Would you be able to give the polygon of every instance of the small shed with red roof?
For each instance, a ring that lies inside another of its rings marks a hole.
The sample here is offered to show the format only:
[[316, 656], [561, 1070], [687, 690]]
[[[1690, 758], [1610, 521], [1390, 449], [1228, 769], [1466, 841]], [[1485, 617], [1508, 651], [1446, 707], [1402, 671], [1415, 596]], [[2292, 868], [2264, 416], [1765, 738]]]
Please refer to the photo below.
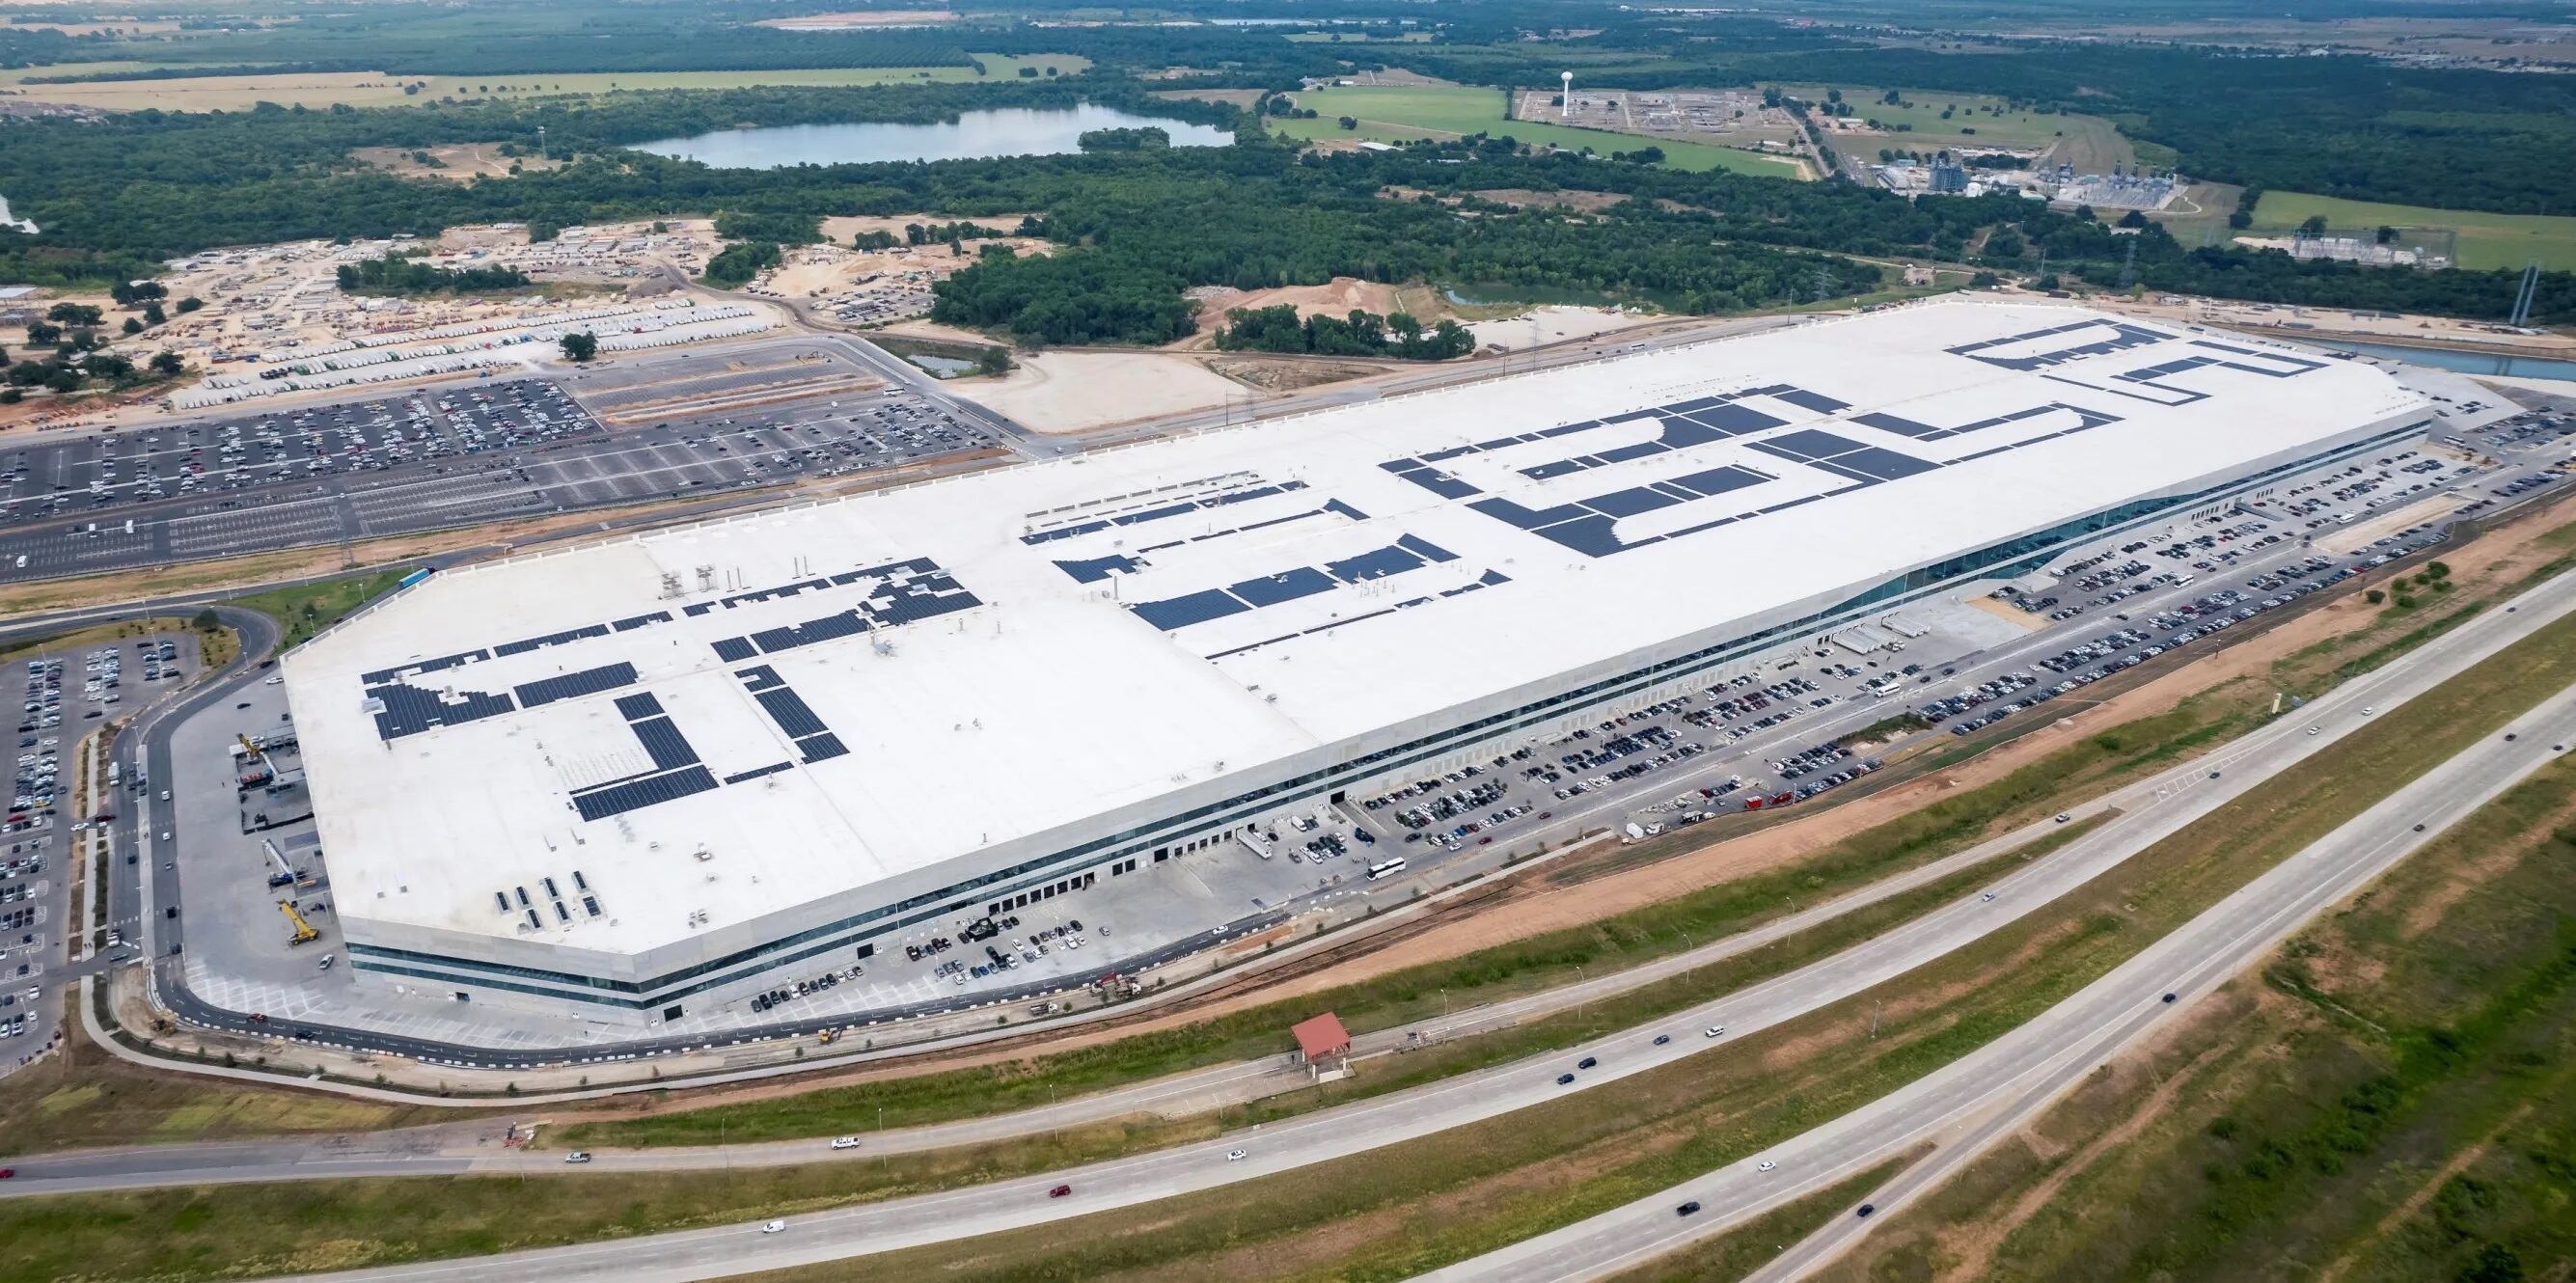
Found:
[[1326, 1012], [1294, 1025], [1290, 1031], [1298, 1046], [1298, 1058], [1320, 1076], [1328, 1073], [1337, 1074], [1346, 1070], [1352, 1039], [1335, 1014]]

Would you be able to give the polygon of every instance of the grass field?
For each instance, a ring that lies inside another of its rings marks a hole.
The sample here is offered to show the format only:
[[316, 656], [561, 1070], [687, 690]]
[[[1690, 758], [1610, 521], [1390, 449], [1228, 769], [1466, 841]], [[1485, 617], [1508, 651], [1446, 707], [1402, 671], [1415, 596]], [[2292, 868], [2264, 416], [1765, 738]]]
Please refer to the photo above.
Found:
[[2016, 110], [2000, 97], [1900, 89], [1901, 106], [1884, 103], [1884, 87], [1812, 84], [1779, 86], [1784, 92], [1811, 102], [1823, 102], [1828, 89], [1838, 90], [1853, 107], [1852, 121], [1877, 121], [1886, 133], [1829, 134], [1840, 150], [1871, 157], [1880, 146], [1916, 150], [1979, 145], [2013, 149], [2060, 147], [2058, 157], [2074, 162], [2079, 172], [2105, 172], [2111, 164], [2126, 164], [2137, 158], [2134, 148], [2111, 121], [2100, 117]]
[[2576, 270], [2576, 216], [2512, 215], [2363, 202], [2301, 193], [2266, 191], [2256, 206], [2255, 225], [2245, 235], [2284, 236], [2311, 216], [2324, 215], [2330, 233], [2368, 236], [2381, 226], [2448, 229], [2457, 232], [2458, 266], [2467, 269], [2518, 269], [2536, 258], [2547, 270]]
[[[984, 77], [967, 67], [834, 69], [702, 72], [572, 73], [475, 77], [420, 76], [396, 77], [381, 73], [297, 73], [26, 85], [26, 77], [142, 69], [150, 64], [112, 63], [61, 65], [0, 73], [0, 80], [24, 98], [120, 111], [150, 107], [180, 111], [241, 110], [263, 101], [286, 106], [394, 106], [432, 102], [444, 98], [587, 96], [622, 90], [730, 89], [757, 86], [856, 86], [934, 81], [1011, 80], [1023, 65], [1071, 76], [1088, 68], [1088, 59], [1067, 55], [1010, 56], [978, 54]], [[425, 84], [417, 94], [405, 94], [405, 84]]]
[[279, 622], [282, 632], [278, 648], [282, 652], [314, 636], [369, 601], [393, 589], [411, 568], [397, 567], [266, 591], [237, 598], [228, 604], [264, 613]]
[[[2576, 1168], [2576, 827], [2576, 766], [2562, 759], [2461, 824], [2287, 944], [2259, 975], [2240, 977], [2175, 1041], [2101, 1075], [1891, 1224], [1823, 1276], [1834, 1283], [1929, 1276], [1970, 1242], [1985, 1244], [1982, 1280], [2337, 1277], [2347, 1283], [2563, 1277], [2576, 1245], [2567, 1174]], [[2116, 1128], [2128, 1129], [2116, 1145], [2087, 1147]]]
[[[1793, 162], [1729, 148], [1508, 119], [1502, 91], [1488, 88], [1351, 86], [1294, 94], [1298, 106], [1318, 111], [1317, 119], [1272, 119], [1273, 130], [1295, 137], [1318, 139], [1344, 138], [1394, 143], [1418, 139], [1451, 139], [1480, 132], [1568, 150], [1590, 149], [1601, 155], [1653, 145], [1665, 151], [1667, 165], [1689, 171], [1720, 169], [1777, 177], [1795, 177], [1799, 171]], [[1358, 128], [1344, 131], [1337, 123], [1343, 115], [1356, 119]]]

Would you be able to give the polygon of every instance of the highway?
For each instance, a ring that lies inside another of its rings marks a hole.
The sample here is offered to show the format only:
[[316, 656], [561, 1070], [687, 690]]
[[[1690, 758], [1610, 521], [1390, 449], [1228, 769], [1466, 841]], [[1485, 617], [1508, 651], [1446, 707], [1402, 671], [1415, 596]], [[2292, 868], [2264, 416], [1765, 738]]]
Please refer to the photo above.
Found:
[[[2064, 1002], [1988, 1046], [1840, 1119], [1713, 1173], [1565, 1228], [1424, 1276], [1484, 1283], [1563, 1283], [1607, 1277], [1850, 1176], [1929, 1141], [1941, 1148], [1863, 1199], [1882, 1217], [1939, 1184], [2167, 1019], [2264, 957], [2300, 927], [2558, 756], [2576, 736], [2576, 687], [2568, 687], [2508, 726], [2517, 741], [2491, 736], [2400, 789]], [[1801, 1277], [1851, 1245], [1870, 1228], [1870, 1218], [1844, 1214], [1752, 1277], [1767, 1282]], [[1702, 1212], [1685, 1220], [1675, 1210], [1687, 1199], [1702, 1203]]]
[[[1704, 1025], [1724, 1023], [1734, 1039], [1842, 1000], [1930, 961], [2032, 911], [2366, 722], [2365, 708], [2392, 708], [2576, 607], [2576, 576], [2563, 575], [2391, 664], [2208, 756], [2112, 795], [2122, 812], [2063, 850], [2076, 858], [2035, 862], [1994, 884], [1995, 899], [1965, 898], [1824, 961], [1666, 1018], [1567, 1050], [1193, 1144], [1064, 1171], [804, 1216], [779, 1235], [737, 1226], [476, 1259], [330, 1274], [332, 1280], [444, 1279], [507, 1274], [555, 1279], [696, 1279], [811, 1263], [1002, 1231], [1169, 1198], [1402, 1143], [1539, 1104], [1697, 1053]], [[2412, 845], [2386, 836], [2409, 815], [2435, 832], [2576, 737], [2576, 695], [2564, 692], [2516, 725], [2528, 731], [2517, 746], [2483, 746], [2444, 766], [2150, 949], [2103, 984], [1975, 1056], [1768, 1154], [1795, 1175], [1756, 1183], [1749, 1160], [1613, 1214], [1645, 1217], [1656, 1252], [1834, 1180], [1951, 1126], [2013, 1086], [2081, 1072], [2117, 1037], [2160, 1016], [2159, 992], [2202, 993]], [[1627, 1223], [1586, 1223], [1458, 1268], [1453, 1277], [1559, 1278], [1589, 1250], [1596, 1271], [1639, 1259]], [[705, 1151], [644, 1156], [652, 1167], [728, 1165], [747, 1155]], [[76, 1188], [104, 1172], [55, 1183], [31, 1160], [11, 1194]], [[550, 1155], [467, 1162], [465, 1170], [503, 1172], [526, 1160], [567, 1173]], [[1710, 1210], [1682, 1229], [1671, 1205], [1695, 1196]], [[1586, 1055], [1602, 1064], [1562, 1088], [1554, 1079]], [[342, 1177], [380, 1170], [358, 1161], [310, 1174]], [[1069, 1197], [1046, 1196], [1060, 1182], [1073, 1187]]]

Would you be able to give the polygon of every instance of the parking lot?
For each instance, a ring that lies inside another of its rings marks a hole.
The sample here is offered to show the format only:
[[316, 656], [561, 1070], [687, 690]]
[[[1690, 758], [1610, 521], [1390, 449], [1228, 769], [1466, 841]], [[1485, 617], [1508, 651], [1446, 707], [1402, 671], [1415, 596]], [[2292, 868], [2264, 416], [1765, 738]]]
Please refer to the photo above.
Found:
[[991, 445], [991, 438], [919, 396], [893, 389], [612, 430], [553, 381], [527, 378], [456, 385], [417, 393], [26, 445], [0, 454], [0, 581], [43, 578], [433, 530], [488, 521], [724, 492], [888, 468]]
[[[23, 683], [12, 799], [5, 824], [5, 852], [0, 852], [0, 1074], [14, 1069], [52, 1041], [60, 988], [93, 968], [77, 959], [81, 921], [69, 898], [74, 838], [114, 812], [143, 782], [119, 778], [97, 815], [77, 815], [72, 796], [82, 738], [164, 691], [179, 688], [198, 669], [198, 642], [185, 634], [159, 634], [22, 657], [9, 671]], [[102, 961], [131, 958], [132, 921], [111, 921]]]

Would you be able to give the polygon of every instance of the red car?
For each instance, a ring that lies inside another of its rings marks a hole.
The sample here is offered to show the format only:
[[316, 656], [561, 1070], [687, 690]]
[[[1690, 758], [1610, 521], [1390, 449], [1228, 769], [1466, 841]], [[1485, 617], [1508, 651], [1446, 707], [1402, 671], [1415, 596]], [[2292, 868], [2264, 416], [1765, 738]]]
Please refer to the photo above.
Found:
[[1054, 1198], [1067, 1196], [1072, 1192], [1069, 1184], [1061, 1184], [1049, 1190], [1049, 1197]]

